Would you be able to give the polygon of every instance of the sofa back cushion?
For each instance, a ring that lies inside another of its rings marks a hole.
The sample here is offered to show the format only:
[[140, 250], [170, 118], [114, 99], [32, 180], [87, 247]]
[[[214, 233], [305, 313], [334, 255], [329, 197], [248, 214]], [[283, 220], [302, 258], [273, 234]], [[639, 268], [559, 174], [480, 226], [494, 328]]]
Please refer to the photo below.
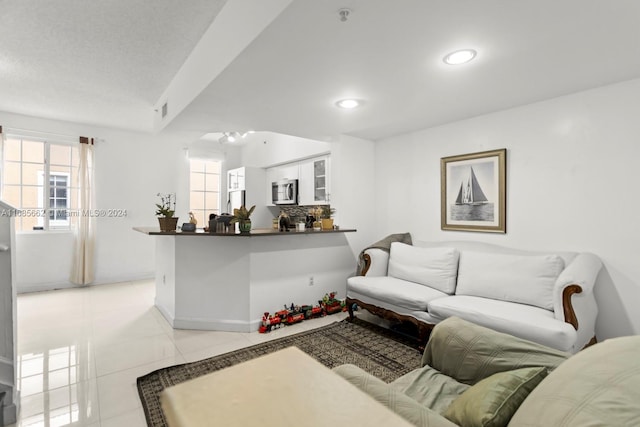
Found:
[[552, 372], [536, 387], [522, 404], [511, 420], [510, 427], [560, 426], [569, 427], [596, 426], [640, 426], [640, 366], [638, 362], [638, 350], [640, 346], [640, 336], [635, 335], [609, 339], [589, 347], [574, 355]]
[[428, 286], [449, 294], [453, 294], [456, 288], [456, 278], [458, 266], [459, 253], [457, 249], [448, 247], [432, 248], [425, 248], [417, 247], [394, 241], [391, 246], [388, 272], [388, 276], [413, 282]]
[[553, 311], [553, 289], [557, 278], [564, 268], [564, 262], [562, 258], [556, 255], [518, 255], [465, 251], [460, 254], [456, 295], [470, 295], [531, 305]]

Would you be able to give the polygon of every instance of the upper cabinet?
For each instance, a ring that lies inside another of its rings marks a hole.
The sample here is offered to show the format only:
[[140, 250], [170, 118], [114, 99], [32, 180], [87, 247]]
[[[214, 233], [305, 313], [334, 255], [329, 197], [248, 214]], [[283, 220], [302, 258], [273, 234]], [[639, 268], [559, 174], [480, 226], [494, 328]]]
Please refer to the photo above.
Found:
[[268, 200], [271, 200], [271, 183], [283, 179], [298, 179], [299, 205], [317, 205], [328, 204], [330, 201], [330, 155], [325, 155], [288, 164], [272, 167], [267, 170], [268, 183], [267, 196]]
[[231, 169], [227, 171], [227, 190], [229, 191], [242, 190], [246, 190], [245, 171], [245, 167], [240, 167], [242, 168]]
[[330, 156], [322, 156], [315, 158], [306, 160], [299, 163], [300, 176], [299, 189], [299, 205], [316, 205], [329, 204], [330, 200]]
[[297, 163], [293, 164], [286, 164], [274, 167], [268, 169], [270, 172], [271, 181], [269, 183], [286, 179], [299, 179], [299, 168]]
[[329, 170], [330, 158], [327, 156], [313, 161], [314, 177], [314, 203], [327, 204], [330, 202], [330, 177]]

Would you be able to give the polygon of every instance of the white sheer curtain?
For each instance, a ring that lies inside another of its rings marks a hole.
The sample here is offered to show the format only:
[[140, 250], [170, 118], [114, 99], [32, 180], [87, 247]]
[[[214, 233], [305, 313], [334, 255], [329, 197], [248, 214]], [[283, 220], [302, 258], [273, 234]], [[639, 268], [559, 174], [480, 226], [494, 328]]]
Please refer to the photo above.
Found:
[[94, 255], [95, 233], [95, 222], [93, 217], [90, 213], [95, 207], [93, 190], [94, 182], [94, 138], [80, 137], [79, 156], [78, 181], [79, 188], [78, 193], [78, 215], [74, 230], [75, 238], [74, 256], [72, 265], [71, 282], [80, 285], [85, 285], [94, 281]]

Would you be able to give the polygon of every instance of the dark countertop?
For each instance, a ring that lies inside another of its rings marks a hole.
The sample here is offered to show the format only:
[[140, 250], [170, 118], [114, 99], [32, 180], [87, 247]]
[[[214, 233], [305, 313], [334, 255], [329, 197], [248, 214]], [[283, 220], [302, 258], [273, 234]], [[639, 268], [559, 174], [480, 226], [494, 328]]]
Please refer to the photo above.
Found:
[[324, 234], [339, 233], [356, 232], [356, 229], [344, 229], [320, 231], [314, 231], [311, 229], [305, 229], [305, 231], [297, 231], [293, 229], [287, 232], [281, 232], [275, 229], [253, 229], [248, 233], [212, 233], [206, 232], [202, 229], [198, 229], [194, 232], [183, 232], [179, 230], [166, 232], [162, 232], [156, 227], [133, 227], [133, 230], [149, 235], [172, 236], [205, 236], [228, 237], [249, 237], [272, 236], [282, 236], [303, 235]]

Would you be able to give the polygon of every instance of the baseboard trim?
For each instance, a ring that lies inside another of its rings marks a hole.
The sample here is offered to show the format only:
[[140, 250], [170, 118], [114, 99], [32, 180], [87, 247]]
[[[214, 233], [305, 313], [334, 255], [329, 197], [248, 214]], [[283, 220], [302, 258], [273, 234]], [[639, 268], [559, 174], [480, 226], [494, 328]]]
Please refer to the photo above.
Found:
[[[35, 283], [31, 284], [17, 283], [16, 287], [18, 295], [19, 294], [48, 291], [64, 289], [68, 289], [81, 287], [82, 286], [67, 281], [66, 282]], [[97, 286], [107, 284], [120, 283], [132, 281], [147, 280], [151, 280], [155, 278], [155, 272], [143, 272], [143, 273], [121, 276], [101, 277], [87, 286]]]
[[257, 319], [252, 321], [233, 320], [223, 319], [196, 318], [182, 317], [173, 317], [165, 308], [160, 305], [156, 304], [156, 307], [167, 321], [172, 328], [177, 329], [206, 330], [214, 331], [237, 332], [252, 332], [257, 331], [261, 323], [261, 319]]
[[216, 319], [209, 319], [177, 318], [174, 321], [174, 329], [185, 329], [206, 330], [232, 332], [253, 332], [258, 330], [260, 320], [250, 321], [251, 322], [234, 320]]

